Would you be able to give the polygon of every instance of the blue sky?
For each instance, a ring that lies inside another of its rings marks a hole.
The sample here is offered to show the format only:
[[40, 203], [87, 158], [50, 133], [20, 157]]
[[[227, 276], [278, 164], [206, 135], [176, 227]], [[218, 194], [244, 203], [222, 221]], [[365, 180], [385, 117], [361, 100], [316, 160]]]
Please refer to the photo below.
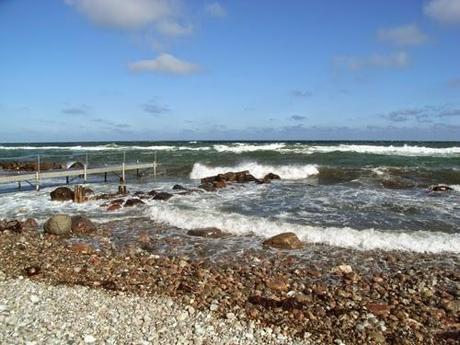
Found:
[[104, 0], [0, 0], [0, 142], [23, 141], [226, 139], [312, 139], [460, 140], [460, 0], [320, 1], [258, 1]]

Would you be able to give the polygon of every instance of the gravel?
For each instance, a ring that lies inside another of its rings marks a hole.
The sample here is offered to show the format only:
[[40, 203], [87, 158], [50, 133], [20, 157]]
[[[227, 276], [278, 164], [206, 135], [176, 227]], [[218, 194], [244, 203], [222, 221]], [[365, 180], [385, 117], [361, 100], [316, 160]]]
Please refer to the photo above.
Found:
[[21, 278], [8, 280], [0, 270], [0, 344], [20, 344], [34, 345], [43, 344], [217, 344], [312, 344], [309, 340], [290, 339], [271, 328], [258, 326], [253, 321], [243, 322], [231, 317], [219, 319], [210, 311], [198, 311], [191, 307], [183, 306], [166, 297], [143, 297], [103, 291], [80, 286], [53, 286]]

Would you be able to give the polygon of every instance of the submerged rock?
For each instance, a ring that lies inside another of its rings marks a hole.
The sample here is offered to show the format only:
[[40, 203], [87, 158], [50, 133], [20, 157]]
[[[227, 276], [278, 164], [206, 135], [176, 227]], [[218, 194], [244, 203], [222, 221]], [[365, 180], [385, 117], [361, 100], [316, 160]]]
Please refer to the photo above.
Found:
[[188, 188], [185, 187], [181, 185], [177, 184], [175, 184], [172, 188], [173, 190], [177, 190], [188, 191]]
[[188, 235], [193, 236], [203, 237], [210, 238], [220, 238], [225, 236], [225, 233], [221, 230], [217, 228], [213, 227], [210, 227], [206, 228], [201, 228], [189, 230], [187, 233]]
[[66, 187], [59, 187], [50, 193], [51, 199], [51, 200], [56, 201], [72, 201], [74, 198], [74, 193], [70, 188]]
[[84, 235], [90, 234], [96, 231], [97, 229], [96, 225], [90, 220], [84, 217], [80, 216], [73, 216], [71, 219], [71, 228], [72, 232], [77, 234]]
[[54, 216], [47, 220], [47, 221], [44, 225], [44, 231], [47, 233], [57, 235], [62, 235], [69, 234], [72, 230], [72, 218], [69, 216], [61, 214]]
[[298, 238], [296, 234], [292, 232], [285, 232], [287, 233], [282, 233], [272, 237], [268, 239], [263, 242], [263, 245], [280, 249], [299, 249], [303, 248], [304, 245], [302, 241]]
[[262, 179], [265, 180], [279, 180], [282, 178], [278, 175], [273, 173], [269, 173]]

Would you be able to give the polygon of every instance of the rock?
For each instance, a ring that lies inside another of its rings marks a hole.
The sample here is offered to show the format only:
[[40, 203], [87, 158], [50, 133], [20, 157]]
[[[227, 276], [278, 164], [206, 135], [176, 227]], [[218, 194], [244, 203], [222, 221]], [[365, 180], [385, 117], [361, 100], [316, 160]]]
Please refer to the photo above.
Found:
[[96, 338], [94, 336], [90, 335], [85, 335], [83, 341], [84, 339], [84, 343], [88, 344], [92, 344], [96, 342]]
[[166, 201], [173, 197], [173, 194], [172, 194], [165, 192], [158, 192], [153, 198], [153, 200], [161, 200]]
[[72, 232], [81, 235], [85, 235], [90, 234], [96, 231], [98, 229], [97, 228], [92, 221], [84, 217], [80, 216], [73, 216], [71, 219], [72, 222], [71, 227]]
[[21, 233], [23, 229], [22, 223], [20, 221], [16, 220], [4, 220], [0, 221], [0, 231], [9, 231], [17, 233]]
[[44, 225], [44, 231], [47, 233], [57, 235], [62, 235], [69, 234], [72, 230], [72, 220], [70, 216], [69, 216], [61, 214], [54, 216], [47, 220], [47, 221]]
[[204, 177], [206, 178], [201, 179], [201, 185], [198, 187], [208, 191], [214, 191], [217, 189], [226, 187], [228, 183], [234, 183], [232, 182], [240, 183], [255, 182], [260, 181], [257, 179], [247, 171], [241, 171], [239, 172], [228, 172], [223, 174], [219, 174], [214, 176]]
[[207, 228], [201, 228], [189, 230], [187, 233], [188, 235], [193, 236], [203, 237], [210, 238], [220, 238], [224, 236], [226, 234], [219, 229], [214, 227], [209, 227]]
[[31, 266], [24, 269], [24, 273], [29, 277], [39, 274], [41, 272], [41, 268], [39, 266], [35, 265], [36, 266]]
[[353, 270], [351, 266], [346, 264], [342, 264], [337, 266], [336, 266], [332, 268], [331, 272], [334, 273], [338, 273], [347, 274], [353, 272]]
[[263, 242], [263, 245], [280, 249], [300, 249], [304, 246], [297, 236], [297, 235], [291, 232], [285, 232], [287, 233], [282, 233], [272, 237], [268, 239]]
[[133, 198], [126, 200], [123, 206], [126, 207], [131, 207], [140, 205], [144, 205], [145, 203], [141, 200], [136, 198]]
[[454, 190], [450, 187], [446, 185], [435, 185], [437, 186], [432, 186], [427, 190], [434, 192], [444, 192], [450, 191]]
[[390, 313], [390, 308], [387, 304], [379, 303], [370, 303], [366, 305], [366, 308], [373, 314], [377, 316], [384, 316]]
[[38, 222], [33, 218], [27, 218], [22, 224], [22, 230], [25, 231], [36, 231], [38, 228]]
[[198, 188], [202, 189], [206, 191], [211, 192], [215, 191], [216, 189], [213, 184], [214, 183], [204, 183], [200, 184]]
[[281, 179], [279, 175], [272, 173], [270, 173], [264, 176], [263, 180], [279, 180]]
[[82, 242], [78, 242], [70, 245], [70, 249], [74, 252], [76, 253], [89, 254], [94, 252], [95, 251], [94, 247], [90, 244]]
[[275, 279], [271, 279], [266, 282], [267, 287], [271, 289], [271, 290], [282, 291], [286, 291], [289, 289], [289, 285], [282, 279], [278, 278], [273, 278]]
[[74, 193], [70, 188], [66, 187], [59, 187], [50, 193], [51, 199], [51, 200], [56, 201], [73, 201], [74, 197]]
[[174, 190], [178, 190], [187, 191], [189, 190], [181, 185], [177, 184], [175, 184], [172, 188]]
[[108, 211], [115, 211], [120, 209], [123, 207], [119, 204], [115, 204], [117, 203], [108, 205], [107, 210]]

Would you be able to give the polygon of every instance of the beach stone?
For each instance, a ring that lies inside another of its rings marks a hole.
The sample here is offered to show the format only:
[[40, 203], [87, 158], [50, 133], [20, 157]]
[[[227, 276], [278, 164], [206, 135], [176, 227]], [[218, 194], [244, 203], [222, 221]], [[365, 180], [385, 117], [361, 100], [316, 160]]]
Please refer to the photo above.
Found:
[[70, 233], [72, 230], [72, 218], [69, 216], [61, 214], [54, 216], [47, 220], [45, 224], [44, 225], [44, 231], [47, 233], [57, 235], [64, 235]]
[[125, 201], [124, 206], [125, 207], [131, 207], [140, 205], [144, 205], [145, 203], [141, 200], [136, 198], [132, 198]]
[[351, 266], [346, 264], [342, 264], [337, 266], [336, 266], [332, 268], [331, 272], [334, 273], [340, 273], [347, 274], [353, 272], [353, 270]]
[[25, 231], [34, 231], [38, 229], [38, 222], [33, 218], [27, 218], [22, 224], [22, 230]]
[[71, 219], [72, 222], [71, 227], [72, 232], [77, 234], [84, 235], [90, 234], [96, 231], [97, 229], [96, 225], [90, 220], [84, 217], [80, 216], [73, 216]]
[[201, 228], [189, 230], [187, 233], [188, 235], [193, 236], [203, 237], [210, 238], [220, 238], [224, 236], [225, 234], [220, 229], [213, 227], [209, 227], [207, 228]]
[[165, 192], [159, 192], [154, 195], [153, 200], [159, 200], [166, 201], [173, 197], [173, 194], [172, 194]]
[[387, 304], [379, 303], [370, 303], [366, 305], [366, 308], [373, 314], [377, 316], [384, 316], [390, 313], [390, 308]]
[[280, 249], [299, 249], [303, 248], [304, 244], [300, 240], [295, 233], [291, 232], [285, 232], [287, 233], [282, 233], [272, 237], [268, 239], [263, 242], [263, 245]]
[[51, 199], [51, 200], [56, 201], [72, 201], [74, 198], [74, 193], [70, 188], [66, 187], [59, 187], [50, 193]]
[[78, 242], [70, 245], [70, 249], [74, 252], [77, 253], [88, 254], [94, 252], [95, 250], [93, 246], [87, 243], [79, 242]]
[[271, 289], [272, 290], [281, 291], [285, 291], [289, 289], [289, 286], [283, 279], [279, 278], [273, 278], [275, 279], [271, 279], [266, 282], [267, 287]]

